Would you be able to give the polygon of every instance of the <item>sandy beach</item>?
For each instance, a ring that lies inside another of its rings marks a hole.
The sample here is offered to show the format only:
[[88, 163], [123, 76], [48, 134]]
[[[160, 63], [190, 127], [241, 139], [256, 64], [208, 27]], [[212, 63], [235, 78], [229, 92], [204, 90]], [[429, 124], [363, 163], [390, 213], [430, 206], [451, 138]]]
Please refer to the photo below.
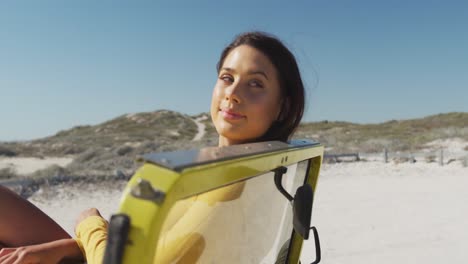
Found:
[[[468, 169], [458, 161], [441, 167], [436, 163], [384, 163], [380, 161], [323, 164], [314, 203], [313, 223], [319, 230], [322, 247], [322, 263], [453, 263], [467, 263], [468, 229], [465, 224], [468, 217], [468, 197], [466, 190], [468, 183]], [[125, 185], [124, 181], [116, 181], [95, 184], [81, 183], [65, 183], [57, 186], [43, 187], [28, 199], [56, 220], [66, 230], [72, 235], [75, 218], [80, 211], [91, 206], [99, 208], [106, 219], [117, 210], [121, 192]], [[307, 241], [303, 250], [302, 263], [310, 263], [314, 256], [313, 242]]]
[[[440, 166], [435, 163], [398, 164], [377, 162], [358, 162], [329, 165], [324, 165], [315, 198], [312, 222], [319, 230], [322, 246], [323, 263], [457, 263], [466, 263], [468, 256], [466, 249], [468, 242], [468, 230], [465, 225], [468, 214], [468, 197], [466, 190], [468, 183], [468, 168], [462, 167], [461, 163], [455, 163], [444, 166]], [[304, 247], [303, 264], [314, 257], [313, 242], [307, 241]]]

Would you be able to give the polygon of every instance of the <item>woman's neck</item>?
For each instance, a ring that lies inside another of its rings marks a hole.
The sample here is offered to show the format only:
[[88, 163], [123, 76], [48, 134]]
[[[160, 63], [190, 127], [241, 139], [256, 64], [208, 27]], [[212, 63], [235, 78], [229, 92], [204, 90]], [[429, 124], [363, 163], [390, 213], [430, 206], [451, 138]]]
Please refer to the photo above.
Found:
[[218, 145], [219, 147], [223, 147], [227, 146], [240, 144], [245, 143], [245, 141], [237, 140], [235, 140], [229, 139], [220, 135], [219, 138]]

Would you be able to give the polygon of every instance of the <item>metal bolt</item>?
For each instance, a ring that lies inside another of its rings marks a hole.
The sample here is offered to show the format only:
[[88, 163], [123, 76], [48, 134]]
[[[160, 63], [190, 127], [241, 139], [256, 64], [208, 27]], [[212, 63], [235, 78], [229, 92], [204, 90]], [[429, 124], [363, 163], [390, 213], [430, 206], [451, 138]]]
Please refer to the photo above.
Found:
[[159, 204], [162, 203], [165, 197], [165, 193], [157, 189], [153, 188], [150, 182], [146, 180], [139, 178], [137, 183], [133, 188], [132, 186], [131, 192], [132, 196], [133, 196], [140, 199], [149, 200], [155, 202]]

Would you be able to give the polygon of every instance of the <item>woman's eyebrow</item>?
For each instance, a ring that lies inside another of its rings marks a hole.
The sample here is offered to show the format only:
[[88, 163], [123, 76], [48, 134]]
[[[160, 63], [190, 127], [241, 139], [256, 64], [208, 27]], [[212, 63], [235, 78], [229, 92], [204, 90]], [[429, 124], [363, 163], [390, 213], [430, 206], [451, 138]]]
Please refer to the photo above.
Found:
[[[255, 74], [259, 74], [263, 76], [268, 80], [268, 77], [265, 72], [258, 70], [259, 71], [253, 70], [247, 72], [249, 73], [247, 74], [251, 75]], [[237, 72], [233, 69], [228, 67], [224, 67], [220, 70], [224, 70], [228, 72]]]
[[249, 71], [248, 74], [258, 74], [263, 75], [268, 81], [268, 78], [265, 72], [261, 71]]
[[230, 72], [235, 72], [235, 70], [231, 68], [225, 67], [224, 67], [220, 70], [224, 70]]

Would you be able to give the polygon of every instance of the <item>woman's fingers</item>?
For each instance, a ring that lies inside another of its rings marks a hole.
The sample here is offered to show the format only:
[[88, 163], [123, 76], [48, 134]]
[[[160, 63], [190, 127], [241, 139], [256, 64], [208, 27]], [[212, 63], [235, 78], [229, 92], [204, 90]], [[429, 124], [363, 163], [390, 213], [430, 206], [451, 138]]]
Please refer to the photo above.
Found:
[[0, 264], [54, 264], [59, 263], [61, 259], [67, 258], [72, 259], [82, 259], [81, 252], [73, 239], [64, 239], [51, 242], [40, 244], [14, 248], [6, 248], [0, 251]]
[[29, 247], [20, 247], [18, 248], [5, 248], [0, 251], [0, 264], [26, 264], [45, 263], [50, 264], [50, 262], [44, 261], [46, 262], [42, 262], [40, 256], [37, 255], [36, 252]]
[[14, 263], [17, 257], [15, 254], [16, 248], [2, 248], [4, 249], [0, 250], [0, 264], [9, 264]]
[[85, 219], [91, 216], [101, 216], [100, 212], [95, 208], [90, 208], [81, 212], [77, 219], [77, 224], [78, 224]]
[[2, 259], [1, 257], [3, 257], [10, 254], [16, 250], [15, 248], [4, 248], [0, 250], [0, 256], [0, 260]]
[[0, 260], [0, 264], [37, 264], [41, 263], [46, 264], [52, 264], [51, 260], [44, 258], [40, 256], [42, 254], [35, 252], [34, 248], [28, 247], [20, 247], [18, 248], [9, 248], [5, 250], [2, 250]]
[[82, 221], [91, 216], [97, 216], [102, 217], [98, 209], [94, 208], [90, 208], [81, 212], [76, 221], [75, 226], [75, 231], [77, 227]]
[[8, 256], [12, 253], [15, 252], [16, 248], [2, 248], [0, 251], [0, 264], [3, 264], [2, 260], [7, 259], [6, 255], [7, 256]]

